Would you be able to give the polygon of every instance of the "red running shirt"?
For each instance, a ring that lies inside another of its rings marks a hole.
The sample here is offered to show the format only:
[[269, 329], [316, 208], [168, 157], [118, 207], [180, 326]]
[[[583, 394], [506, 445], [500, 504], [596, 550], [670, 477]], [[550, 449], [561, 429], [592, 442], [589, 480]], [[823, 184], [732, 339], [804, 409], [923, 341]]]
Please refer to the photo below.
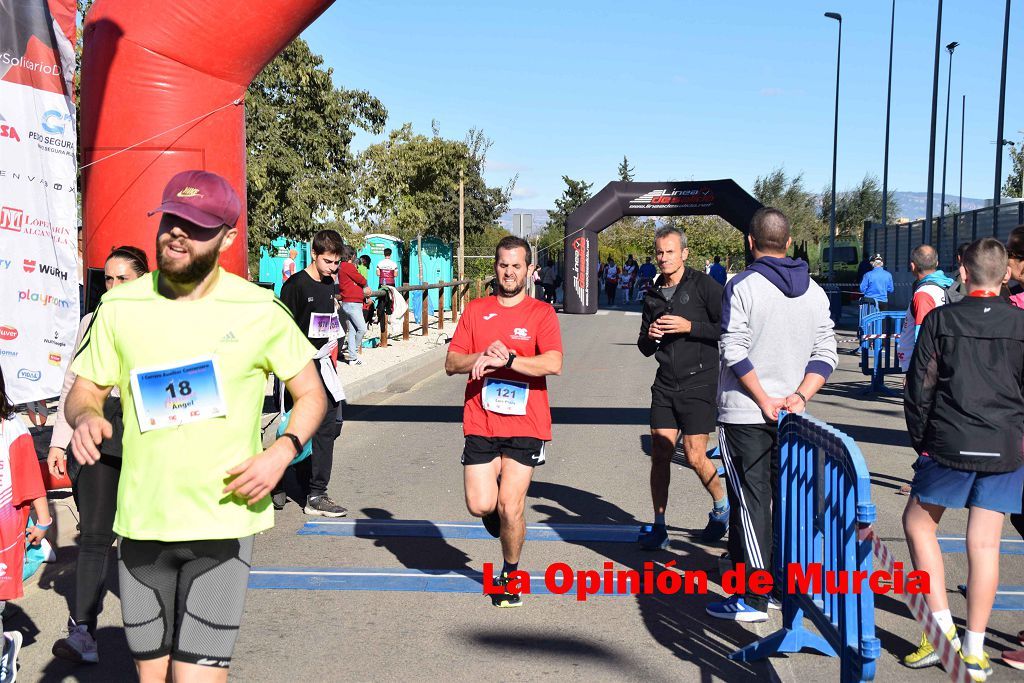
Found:
[[[529, 296], [515, 306], [507, 307], [500, 304], [494, 295], [469, 302], [461, 318], [449, 347], [450, 351], [463, 354], [481, 353], [496, 340], [503, 342], [516, 356], [533, 357], [552, 350], [562, 352], [562, 343], [558, 319], [553, 307]], [[551, 418], [546, 386], [546, 377], [528, 377], [512, 370], [499, 369], [486, 376], [528, 383], [529, 393], [525, 415], [508, 415], [485, 410], [482, 401], [483, 380], [469, 380], [466, 385], [464, 412], [464, 434], [488, 437], [529, 437], [551, 441]]]
[[25, 531], [32, 500], [46, 496], [39, 464], [32, 439], [20, 419], [13, 416], [8, 420], [0, 416], [0, 600], [10, 600], [19, 598], [23, 596], [22, 575], [26, 544]]

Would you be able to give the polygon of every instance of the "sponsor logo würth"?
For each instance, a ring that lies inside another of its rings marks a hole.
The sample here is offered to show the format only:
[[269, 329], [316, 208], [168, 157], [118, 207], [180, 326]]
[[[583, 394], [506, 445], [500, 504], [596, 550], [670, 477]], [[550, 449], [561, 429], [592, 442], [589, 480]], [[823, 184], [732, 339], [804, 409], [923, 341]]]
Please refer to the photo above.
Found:
[[714, 191], [708, 186], [703, 186], [699, 188], [689, 189], [670, 188], [654, 190], [629, 201], [630, 208], [653, 208], [671, 206], [694, 206], [707, 207], [714, 203]]
[[0, 326], [0, 340], [5, 341], [11, 341], [17, 338], [19, 334], [17, 329], [8, 325]]
[[36, 266], [36, 261], [28, 259], [23, 259], [23, 268], [25, 272], [30, 273], [35, 272]]
[[38, 272], [43, 275], [47, 275], [67, 281], [68, 276], [68, 272], [48, 264], [40, 263], [37, 265], [36, 261], [28, 259], [23, 259], [23, 269], [28, 273], [35, 272], [38, 267]]

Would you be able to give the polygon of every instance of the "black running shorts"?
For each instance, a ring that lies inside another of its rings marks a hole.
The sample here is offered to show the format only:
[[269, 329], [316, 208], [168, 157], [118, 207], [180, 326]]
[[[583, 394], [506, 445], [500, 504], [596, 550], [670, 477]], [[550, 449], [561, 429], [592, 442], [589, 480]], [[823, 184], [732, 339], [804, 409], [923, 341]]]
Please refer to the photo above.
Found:
[[467, 435], [461, 462], [465, 465], [473, 465], [486, 464], [501, 456], [506, 456], [526, 466], [535, 467], [545, 463], [545, 448], [546, 442], [540, 439], [529, 437], [486, 437], [474, 435]]
[[712, 384], [672, 391], [656, 386], [652, 386], [652, 400], [650, 414], [650, 429], [675, 429], [686, 435], [708, 434], [716, 430], [717, 406], [717, 386]]
[[119, 573], [123, 623], [130, 651], [136, 660], [148, 660], [170, 655], [173, 660], [199, 665], [225, 668], [229, 666], [243, 612], [251, 560], [253, 536], [236, 539], [175, 542], [141, 541], [124, 538], [119, 543]]

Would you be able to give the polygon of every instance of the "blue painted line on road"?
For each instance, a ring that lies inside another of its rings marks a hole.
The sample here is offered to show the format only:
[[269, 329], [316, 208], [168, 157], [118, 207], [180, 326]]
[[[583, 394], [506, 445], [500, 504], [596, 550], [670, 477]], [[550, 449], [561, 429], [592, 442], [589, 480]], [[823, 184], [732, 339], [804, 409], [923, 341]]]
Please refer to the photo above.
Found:
[[[350, 591], [391, 591], [483, 594], [483, 574], [474, 570], [437, 570], [360, 568], [256, 567], [251, 570], [248, 588], [256, 590], [327, 590]], [[550, 591], [545, 587], [543, 574], [531, 573], [531, 595], [551, 595]], [[575, 593], [571, 590], [566, 596], [575, 599]], [[595, 597], [604, 593], [589, 594], [588, 599]]]
[[[962, 537], [939, 537], [938, 539], [941, 551], [944, 553], [966, 553], [966, 539]], [[1024, 540], [1020, 539], [1005, 539], [1001, 539], [1000, 554], [1005, 555], [1024, 555]]]
[[[992, 609], [1000, 611], [1024, 611], [1024, 586], [1004, 585], [999, 585], [997, 588], [995, 599]], [[966, 597], [966, 585], [961, 583], [958, 587], [959, 592]]]
[[[493, 539], [480, 522], [442, 522], [426, 520], [360, 519], [322, 519], [308, 522], [298, 531], [298, 535], [343, 536], [365, 538], [404, 537], [454, 539]], [[641, 530], [640, 525], [556, 524], [528, 524], [526, 539], [532, 541], [607, 542], [617, 543], [636, 543]]]

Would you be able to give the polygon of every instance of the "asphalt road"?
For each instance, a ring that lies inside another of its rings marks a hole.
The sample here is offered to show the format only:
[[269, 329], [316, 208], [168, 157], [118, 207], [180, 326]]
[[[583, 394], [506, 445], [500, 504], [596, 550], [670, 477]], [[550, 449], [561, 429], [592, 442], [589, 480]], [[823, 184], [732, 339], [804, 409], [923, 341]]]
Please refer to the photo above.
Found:
[[[706, 618], [703, 606], [722, 594], [714, 580], [709, 595], [594, 596], [578, 602], [573, 595], [528, 595], [522, 609], [497, 610], [479, 593], [431, 591], [438, 574], [473, 575], [486, 562], [501, 563], [496, 539], [448, 538], [439, 522], [471, 522], [464, 508], [460, 465], [462, 378], [449, 378], [439, 371], [416, 384], [369, 396], [348, 409], [335, 460], [331, 494], [361, 520], [430, 520], [427, 536], [366, 537], [298, 534], [308, 520], [293, 502], [279, 514], [277, 526], [257, 540], [254, 563], [258, 571], [292, 572], [260, 575], [271, 588], [251, 589], [231, 674], [234, 680], [368, 681], [373, 680], [604, 680], [671, 681], [838, 680], [838, 660], [807, 653], [752, 663], [732, 662], [725, 655], [779, 628], [782, 617], [775, 611], [767, 624], [745, 626]], [[594, 316], [560, 316], [567, 355], [563, 375], [550, 381], [555, 427], [547, 464], [538, 469], [527, 500], [527, 523], [633, 525], [650, 521], [647, 419], [654, 360], [642, 358], [634, 345], [639, 322], [635, 310], [613, 310]], [[899, 520], [906, 498], [896, 492], [910, 477], [911, 459], [898, 398], [861, 398], [854, 393], [866, 384], [850, 356], [844, 354], [841, 366], [810, 411], [856, 438], [871, 469], [879, 533], [901, 560], [908, 560]], [[710, 502], [692, 473], [674, 465], [668, 519], [672, 541], [667, 552], [642, 553], [631, 543], [603, 541], [527, 541], [520, 567], [540, 575], [551, 563], [564, 562], [574, 569], [639, 568], [644, 561], [675, 562], [678, 569], [705, 570], [713, 580], [724, 543], [702, 546], [694, 536], [705, 524]], [[21, 629], [26, 637], [21, 676], [26, 680], [127, 680], [133, 674], [121, 632], [115, 580], [100, 622], [100, 666], [76, 668], [53, 660], [48, 649], [63, 627], [73, 582], [69, 564], [48, 567], [37, 590], [9, 608], [4, 627]], [[902, 603], [885, 595], [877, 599], [877, 633], [883, 648], [875, 680], [945, 680], [939, 668], [914, 673], [899, 666], [897, 658], [915, 648], [920, 632]], [[995, 612], [990, 627], [990, 655], [1012, 644], [1011, 636], [1024, 626], [1024, 612]], [[1024, 585], [1024, 555], [1003, 555], [1001, 584]], [[947, 554], [947, 582], [952, 590], [967, 575], [965, 554]], [[962, 537], [967, 515], [958, 511], [947, 514], [945, 534]], [[995, 662], [997, 680], [1024, 680], [1024, 675]], [[954, 592], [950, 603], [962, 629], [965, 601]], [[423, 570], [413, 590], [398, 590], [411, 570]], [[364, 590], [335, 590], [343, 573], [348, 586]], [[315, 576], [296, 574], [298, 568], [314, 568]], [[1004, 539], [1018, 538], [1007, 523]]]

